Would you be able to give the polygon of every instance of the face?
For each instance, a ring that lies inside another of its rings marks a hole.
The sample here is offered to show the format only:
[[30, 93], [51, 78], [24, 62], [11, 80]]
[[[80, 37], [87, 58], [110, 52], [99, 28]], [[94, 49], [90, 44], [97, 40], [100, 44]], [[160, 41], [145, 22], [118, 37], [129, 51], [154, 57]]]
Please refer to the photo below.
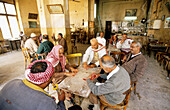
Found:
[[38, 37], [33, 37], [33, 41], [34, 39], [36, 42], [37, 38]]
[[127, 39], [127, 35], [125, 33], [123, 36], [124, 41], [125, 40]]
[[91, 42], [91, 45], [92, 49], [98, 49], [98, 43], [96, 42]]
[[135, 46], [135, 43], [132, 43], [130, 49], [132, 54], [136, 54], [140, 52], [140, 47]]
[[59, 57], [63, 57], [64, 53], [64, 49], [59, 49]]
[[100, 36], [103, 37], [104, 35], [103, 31], [102, 33], [101, 31]]
[[61, 37], [58, 33], [58, 38], [61, 39]]

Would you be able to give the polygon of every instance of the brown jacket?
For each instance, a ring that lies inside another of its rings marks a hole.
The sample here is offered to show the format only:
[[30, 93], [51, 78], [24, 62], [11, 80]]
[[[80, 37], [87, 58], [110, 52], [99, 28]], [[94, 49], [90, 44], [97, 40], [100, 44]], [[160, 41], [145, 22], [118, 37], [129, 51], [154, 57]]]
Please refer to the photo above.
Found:
[[63, 46], [64, 50], [64, 52], [67, 52], [67, 43], [65, 39], [63, 38], [57, 40], [59, 45]]
[[133, 58], [130, 60], [129, 60], [131, 56], [131, 54], [130, 54], [127, 59], [126, 62], [121, 66], [125, 68], [125, 69], [129, 74], [132, 82], [136, 81], [141, 77], [143, 76], [145, 69], [146, 71], [147, 64], [148, 64], [146, 59], [143, 55], [143, 54], [138, 55]]

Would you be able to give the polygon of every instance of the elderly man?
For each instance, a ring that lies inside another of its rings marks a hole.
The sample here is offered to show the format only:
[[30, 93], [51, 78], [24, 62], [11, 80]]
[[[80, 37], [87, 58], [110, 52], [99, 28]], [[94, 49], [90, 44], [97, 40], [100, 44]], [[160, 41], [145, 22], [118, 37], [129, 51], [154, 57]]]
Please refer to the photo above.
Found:
[[135, 41], [133, 41], [130, 48], [131, 49], [131, 53], [126, 57], [123, 59], [126, 60], [124, 64], [121, 66], [125, 68], [125, 70], [129, 73], [132, 83], [136, 81], [142, 76], [143, 76], [145, 70], [147, 66], [147, 61], [146, 59], [140, 51], [141, 47], [142, 47], [140, 43]]
[[[90, 80], [92, 80], [100, 76], [100, 74], [93, 74], [89, 76], [88, 77], [86, 81], [87, 81], [88, 85], [92, 92], [89, 97], [91, 102], [93, 103], [95, 108], [98, 110], [97, 100], [97, 96], [99, 96], [100, 99], [109, 104], [112, 105], [120, 104], [124, 99], [125, 97], [126, 96], [122, 94], [130, 88], [130, 78], [128, 72], [122, 67], [120, 67], [115, 64], [115, 60], [111, 57], [108, 55], [104, 55], [99, 61], [101, 67], [107, 74], [107, 80], [103, 83], [96, 83], [96, 85]], [[97, 77], [94, 77], [95, 76]]]
[[99, 37], [96, 38], [98, 42], [99, 43], [103, 45], [104, 46], [106, 46], [106, 39], [104, 37], [104, 32], [101, 32]]
[[67, 43], [65, 39], [63, 37], [62, 33], [58, 33], [58, 39], [55, 41], [58, 41], [58, 45], [60, 45], [64, 47], [64, 52], [67, 52]]
[[[54, 45], [53, 44], [53, 43], [48, 40], [48, 35], [43, 35], [43, 41], [40, 45], [36, 53], [40, 56], [44, 56], [45, 55], [46, 56], [52, 49]], [[41, 57], [40, 58], [41, 60]]]
[[119, 50], [120, 48], [123, 52], [128, 53], [130, 52], [130, 46], [133, 40], [128, 38], [127, 39], [127, 35], [125, 32], [123, 35], [123, 39], [117, 42], [117, 45], [116, 45]]
[[83, 66], [86, 70], [88, 67], [92, 68], [96, 66], [99, 66], [99, 60], [102, 56], [106, 54], [106, 50], [104, 46], [99, 45], [97, 40], [98, 39], [94, 38], [90, 40], [91, 46], [87, 48], [87, 49], [84, 55], [83, 56]]
[[51, 83], [53, 77], [54, 69], [51, 63], [45, 60], [37, 60], [28, 66], [28, 68], [25, 72], [26, 79], [22, 80], [21, 79], [17, 79], [13, 80], [6, 84], [0, 92], [0, 109], [3, 110], [65, 110], [64, 99], [65, 101], [65, 95], [63, 91], [61, 91], [61, 94], [58, 94], [59, 103], [57, 105], [56, 103], [53, 97], [52, 97], [43, 90]]
[[30, 38], [27, 40], [26, 40], [25, 44], [25, 48], [27, 48], [29, 52], [31, 57], [34, 57], [36, 52], [37, 52], [38, 48], [37, 43], [36, 45], [37, 35], [35, 33], [31, 33], [30, 37], [32, 38]]

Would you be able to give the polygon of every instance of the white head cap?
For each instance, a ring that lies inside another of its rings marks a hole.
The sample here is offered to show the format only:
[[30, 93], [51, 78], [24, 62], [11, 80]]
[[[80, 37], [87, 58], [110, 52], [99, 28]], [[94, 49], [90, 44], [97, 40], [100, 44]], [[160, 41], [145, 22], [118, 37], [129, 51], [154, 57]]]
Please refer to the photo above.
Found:
[[38, 36], [34, 33], [31, 33], [30, 37], [32, 38]]

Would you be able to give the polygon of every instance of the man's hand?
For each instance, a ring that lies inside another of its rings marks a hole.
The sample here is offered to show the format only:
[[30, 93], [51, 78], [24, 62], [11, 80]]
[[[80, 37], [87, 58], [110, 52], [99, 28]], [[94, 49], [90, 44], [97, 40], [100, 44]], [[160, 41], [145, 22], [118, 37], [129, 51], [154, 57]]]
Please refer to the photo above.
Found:
[[76, 73], [78, 72], [78, 69], [75, 69], [72, 67], [70, 68], [71, 72]]
[[[58, 100], [60, 101], [64, 101], [65, 99], [65, 92], [62, 90], [60, 90], [56, 93], [58, 93]], [[60, 91], [60, 92], [59, 93], [59, 91]]]
[[101, 74], [93, 73], [86, 78], [89, 79], [93, 80], [99, 77], [100, 75]]
[[90, 65], [86, 66], [90, 68], [96, 67], [96, 64], [92, 64]]
[[88, 66], [86, 62], [83, 63], [83, 68], [87, 70], [88, 68]]
[[67, 72], [63, 73], [68, 77], [72, 77], [75, 76], [76, 73]]

